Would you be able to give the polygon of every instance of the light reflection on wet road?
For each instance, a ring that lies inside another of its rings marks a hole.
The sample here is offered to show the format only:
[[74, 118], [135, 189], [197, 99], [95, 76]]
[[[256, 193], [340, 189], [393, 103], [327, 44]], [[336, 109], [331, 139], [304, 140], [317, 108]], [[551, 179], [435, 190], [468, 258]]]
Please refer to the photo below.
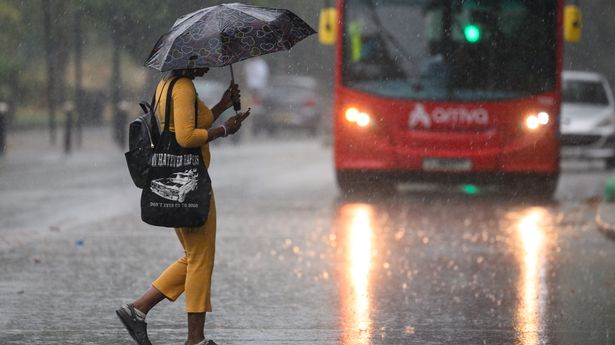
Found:
[[335, 232], [336, 264], [344, 344], [399, 344], [404, 343], [429, 344], [433, 343], [462, 344], [518, 344], [523, 345], [563, 343], [557, 324], [563, 312], [558, 305], [559, 286], [557, 272], [558, 265], [557, 205], [505, 200], [497, 196], [470, 198], [461, 195], [436, 193], [423, 195], [403, 194], [393, 199], [369, 202], [339, 200], [332, 227]]
[[518, 221], [515, 225], [517, 241], [517, 258], [520, 268], [517, 291], [518, 297], [518, 303], [515, 322], [521, 345], [540, 344], [539, 340], [545, 336], [545, 329], [544, 325], [546, 303], [548, 299], [549, 290], [546, 284], [547, 266], [547, 258], [553, 243], [550, 228], [550, 214], [546, 209], [536, 207], [525, 210], [520, 214], [510, 214], [511, 219]]
[[[211, 173], [217, 199], [219, 226], [213, 291], [214, 312], [207, 316], [207, 332], [220, 344], [296, 344], [300, 343], [357, 345], [376, 344], [504, 344], [527, 345], [550, 344], [615, 344], [610, 333], [615, 324], [615, 244], [597, 231], [593, 222], [594, 208], [586, 199], [599, 194], [607, 171], [585, 168], [565, 171], [556, 203], [512, 199], [490, 192], [472, 196], [443, 188], [426, 191], [406, 191], [387, 199], [340, 198], [333, 182], [330, 151], [313, 142], [301, 141], [283, 143], [273, 141], [237, 147], [222, 146], [213, 150], [214, 162]], [[3, 162], [2, 194], [23, 199], [24, 204], [6, 202], [0, 208], [4, 215], [21, 212], [16, 219], [0, 217], [5, 249], [0, 252], [0, 344], [131, 344], [112, 312], [120, 302], [130, 301], [154, 279], [166, 265], [182, 254], [173, 232], [144, 225], [139, 218], [138, 191], [130, 185], [121, 154], [111, 154], [81, 154], [69, 160], [60, 159], [44, 172], [34, 163], [26, 175], [34, 182], [52, 178], [62, 189], [42, 183], [19, 185], [22, 172], [10, 158]], [[182, 299], [174, 304], [164, 303], [148, 316], [150, 334], [155, 344], [182, 343], [186, 333]], [[35, 219], [19, 209], [20, 205], [44, 205]], [[98, 196], [96, 206], [85, 201], [93, 195]], [[52, 195], [63, 202], [46, 203]], [[82, 182], [74, 186], [75, 170]], [[105, 205], [104, 218], [97, 205]]]
[[373, 327], [370, 317], [370, 272], [372, 268], [373, 252], [373, 209], [367, 204], [347, 204], [340, 209], [341, 227], [342, 231], [339, 236], [344, 248], [344, 257], [339, 260], [341, 287], [340, 296], [343, 324], [343, 344], [370, 344]]

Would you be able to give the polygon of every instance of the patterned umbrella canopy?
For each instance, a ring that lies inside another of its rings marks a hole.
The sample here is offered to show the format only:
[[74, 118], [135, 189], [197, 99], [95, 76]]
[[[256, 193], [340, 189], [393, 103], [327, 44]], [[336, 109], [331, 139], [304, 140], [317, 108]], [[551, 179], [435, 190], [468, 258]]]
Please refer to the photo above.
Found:
[[254, 6], [237, 3], [232, 3], [205, 8], [179, 18], [168, 32], [159, 39], [146, 62], [145, 66], [164, 71], [179, 69], [211, 67], [221, 67], [253, 57], [289, 49], [299, 41], [315, 33], [313, 29], [300, 18], [288, 10]]

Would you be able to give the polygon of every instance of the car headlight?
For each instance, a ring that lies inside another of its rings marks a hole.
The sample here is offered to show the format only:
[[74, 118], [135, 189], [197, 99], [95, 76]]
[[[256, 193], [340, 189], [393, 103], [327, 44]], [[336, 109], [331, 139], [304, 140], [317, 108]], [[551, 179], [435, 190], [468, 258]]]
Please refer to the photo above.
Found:
[[605, 119], [604, 119], [597, 124], [596, 127], [607, 127], [614, 126], [615, 124], [615, 116], [612, 115]]

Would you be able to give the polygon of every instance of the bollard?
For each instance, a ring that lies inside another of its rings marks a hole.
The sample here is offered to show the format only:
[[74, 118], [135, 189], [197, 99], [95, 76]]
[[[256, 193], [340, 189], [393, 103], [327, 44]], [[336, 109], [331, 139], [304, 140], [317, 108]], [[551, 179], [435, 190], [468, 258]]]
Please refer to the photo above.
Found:
[[73, 102], [67, 101], [64, 105], [64, 110], [66, 115], [65, 130], [64, 150], [67, 154], [71, 152], [72, 148], [72, 136], [73, 116], [75, 107]]
[[611, 177], [606, 181], [605, 185], [604, 194], [604, 201], [607, 202], [615, 202], [615, 177]]
[[9, 109], [9, 108], [8, 104], [4, 102], [0, 102], [0, 156], [4, 154], [6, 150], [6, 133], [7, 129], [6, 129], [8, 121], [7, 118], [6, 119]]
[[121, 149], [125, 149], [127, 144], [128, 113], [131, 109], [132, 103], [127, 101], [122, 101], [118, 103], [118, 107], [114, 125], [114, 138], [117, 144]]

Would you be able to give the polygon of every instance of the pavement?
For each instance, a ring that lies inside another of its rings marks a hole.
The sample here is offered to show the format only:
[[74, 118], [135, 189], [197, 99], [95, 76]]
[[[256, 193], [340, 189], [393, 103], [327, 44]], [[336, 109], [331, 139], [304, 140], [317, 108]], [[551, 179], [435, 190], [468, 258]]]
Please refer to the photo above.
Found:
[[[313, 139], [294, 135], [277, 139], [254, 138], [236, 146], [223, 143], [212, 147], [211, 175], [216, 197], [219, 223], [212, 299], [215, 311], [207, 315], [206, 334], [220, 344], [331, 344], [354, 345], [381, 344], [563, 344], [615, 344], [615, 246], [596, 225], [596, 206], [609, 171], [583, 163], [566, 165], [554, 202], [508, 199], [490, 191], [471, 196], [443, 188], [407, 186], [392, 198], [344, 198], [338, 195], [333, 174], [331, 150]], [[139, 218], [139, 190], [131, 184], [121, 151], [111, 145], [109, 130], [88, 130], [83, 147], [69, 156], [47, 142], [45, 132], [20, 132], [9, 135], [7, 153], [0, 163], [0, 344], [133, 344], [114, 314], [116, 307], [137, 297], [168, 264], [183, 254], [172, 230], [147, 226]], [[148, 317], [150, 337], [154, 344], [183, 344], [186, 334], [183, 298], [175, 303], [162, 302]], [[604, 210], [602, 220], [614, 213]]]
[[600, 202], [596, 212], [596, 223], [601, 230], [611, 238], [615, 238], [615, 202]]
[[[69, 155], [62, 153], [59, 145], [51, 146], [44, 131], [10, 133], [6, 155], [0, 161], [0, 307], [0, 344], [133, 344], [114, 314], [117, 307], [136, 298], [165, 267], [183, 254], [173, 230], [148, 226], [139, 219], [139, 190], [132, 185], [121, 151], [110, 143], [110, 131], [103, 129], [84, 132], [84, 146]], [[333, 283], [306, 286], [318, 281], [328, 265], [311, 263], [322, 262], [321, 252], [328, 248], [319, 238], [327, 238], [329, 213], [309, 205], [320, 198], [333, 199], [335, 195], [327, 150], [314, 139], [295, 139], [283, 144], [263, 138], [257, 146], [222, 143], [212, 146], [214, 157], [210, 175], [214, 181], [219, 223], [214, 295], [214, 313], [208, 315], [207, 332], [222, 344], [290, 344], [315, 339], [337, 339], [336, 315], [320, 315], [320, 304], [336, 305]], [[183, 344], [186, 332], [183, 297], [176, 303], [162, 303], [149, 318], [151, 337], [155, 344]], [[308, 267], [296, 268], [297, 260], [304, 260]], [[310, 176], [330, 176], [322, 180], [310, 181]], [[314, 231], [305, 245], [306, 230]], [[287, 155], [301, 151], [301, 155]]]

